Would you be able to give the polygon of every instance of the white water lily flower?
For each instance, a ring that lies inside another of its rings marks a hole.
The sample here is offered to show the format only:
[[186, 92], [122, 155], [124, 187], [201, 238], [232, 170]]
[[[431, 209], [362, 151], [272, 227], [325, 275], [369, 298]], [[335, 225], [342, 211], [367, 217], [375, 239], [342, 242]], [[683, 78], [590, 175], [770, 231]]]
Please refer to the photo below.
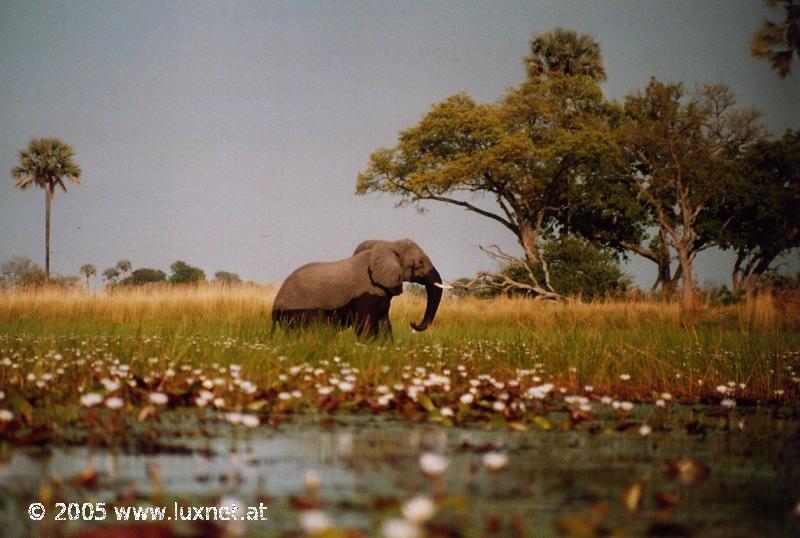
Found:
[[106, 378], [101, 379], [101, 383], [108, 392], [114, 392], [120, 388], [120, 383], [116, 381]]
[[113, 409], [117, 409], [121, 408], [124, 404], [123, 398], [116, 397], [113, 397], [106, 399], [105, 404], [107, 408]]
[[168, 397], [166, 394], [159, 392], [154, 392], [149, 394], [149, 401], [156, 405], [166, 405], [168, 402]]
[[493, 404], [493, 409], [498, 412], [502, 412], [506, 409], [506, 405], [504, 402], [500, 401], [495, 401]]
[[385, 538], [419, 538], [421, 534], [419, 527], [405, 519], [397, 518], [391, 518], [384, 522], [381, 528], [381, 535]]
[[230, 412], [225, 414], [225, 420], [231, 424], [236, 425], [240, 424], [242, 421], [242, 416], [240, 413], [234, 412]]
[[348, 392], [352, 391], [354, 387], [352, 383], [346, 382], [342, 382], [338, 384], [338, 386], [339, 390], [343, 392]]
[[440, 410], [441, 415], [446, 417], [450, 417], [454, 416], [454, 411], [449, 407], [442, 407]]
[[287, 401], [292, 398], [291, 394], [287, 392], [282, 392], [278, 394], [278, 397], [280, 400]]
[[218, 408], [224, 408], [225, 406], [225, 402], [224, 398], [218, 397], [213, 400], [213, 402], [214, 406]]
[[471, 404], [474, 400], [474, 398], [473, 394], [469, 393], [465, 393], [460, 397], [459, 401], [463, 404], [467, 405]]
[[726, 394], [729, 390], [729, 387], [725, 385], [719, 385], [716, 387], [716, 391], [722, 394]]
[[489, 470], [493, 472], [499, 471], [507, 465], [509, 460], [507, 454], [500, 452], [487, 452], [483, 457], [483, 463], [485, 467]]
[[315, 535], [322, 534], [333, 526], [329, 516], [324, 512], [317, 510], [302, 511], [299, 516], [300, 524], [305, 532], [311, 535]]
[[88, 393], [81, 396], [80, 401], [81, 405], [88, 407], [92, 407], [99, 404], [103, 401], [103, 397], [97, 393]]
[[652, 427], [651, 427], [647, 424], [643, 424], [638, 430], [638, 432], [641, 436], [646, 437], [652, 433]]
[[318, 389], [318, 394], [324, 396], [326, 396], [330, 394], [334, 389], [333, 387], [327, 386], [323, 386]]
[[0, 410], [0, 422], [9, 422], [9, 421], [13, 420], [14, 416], [12, 412], [8, 410], [4, 409]]
[[620, 402], [619, 407], [621, 409], [624, 411], [631, 411], [635, 405], [631, 402], [627, 401], [622, 401], [624, 402]]
[[664, 399], [660, 398], [658, 398], [655, 402], [656, 407], [665, 407], [666, 403]]
[[419, 463], [423, 472], [430, 477], [439, 477], [445, 473], [449, 465], [449, 461], [446, 457], [432, 453], [423, 453], [419, 459]]
[[254, 428], [260, 425], [260, 419], [255, 415], [243, 415], [241, 419], [242, 424], [246, 427], [250, 428]]
[[730, 409], [736, 406], [736, 402], [734, 399], [728, 398], [724, 398], [720, 403], [720, 405], [726, 408]]
[[625, 381], [627, 381], [631, 379], [631, 376], [630, 375], [626, 373], [627, 374], [622, 374], [618, 377], [622, 380]]
[[404, 517], [409, 521], [418, 525], [423, 524], [434, 516], [436, 508], [433, 502], [430, 498], [423, 496], [417, 496], [405, 503], [401, 510]]

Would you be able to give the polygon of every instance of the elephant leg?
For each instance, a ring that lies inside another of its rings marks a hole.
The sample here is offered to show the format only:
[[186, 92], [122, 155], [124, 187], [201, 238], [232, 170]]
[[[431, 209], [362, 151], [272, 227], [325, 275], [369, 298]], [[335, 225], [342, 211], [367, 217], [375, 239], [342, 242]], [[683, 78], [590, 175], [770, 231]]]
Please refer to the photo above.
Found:
[[[368, 296], [360, 298], [355, 308], [354, 324], [355, 332], [359, 337], [374, 338], [384, 331], [384, 321], [388, 324], [388, 314], [390, 302], [390, 298], [383, 296]], [[389, 333], [392, 329], [389, 325]]]
[[388, 315], [381, 319], [378, 324], [379, 326], [379, 335], [393, 342], [393, 335], [391, 323], [389, 319]]

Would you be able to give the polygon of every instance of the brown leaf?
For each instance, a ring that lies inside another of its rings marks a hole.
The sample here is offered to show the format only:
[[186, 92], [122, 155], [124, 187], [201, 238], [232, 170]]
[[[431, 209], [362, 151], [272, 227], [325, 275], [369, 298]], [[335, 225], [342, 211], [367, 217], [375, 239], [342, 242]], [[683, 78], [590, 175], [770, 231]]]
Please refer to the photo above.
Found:
[[679, 505], [681, 501], [676, 495], [666, 492], [657, 492], [655, 495], [655, 499], [660, 507], [673, 507]]
[[99, 474], [96, 468], [92, 467], [87, 467], [70, 478], [69, 482], [72, 486], [76, 487], [91, 488], [95, 486], [99, 477]]
[[631, 514], [637, 511], [640, 505], [644, 488], [644, 482], [639, 481], [628, 487], [622, 495], [621, 500], [622, 503]]

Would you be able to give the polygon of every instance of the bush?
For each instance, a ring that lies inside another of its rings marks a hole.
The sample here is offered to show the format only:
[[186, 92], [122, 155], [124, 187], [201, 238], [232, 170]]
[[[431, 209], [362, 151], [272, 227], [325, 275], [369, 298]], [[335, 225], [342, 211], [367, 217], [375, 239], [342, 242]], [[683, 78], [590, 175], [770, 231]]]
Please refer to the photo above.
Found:
[[0, 265], [0, 277], [6, 287], [21, 287], [38, 286], [43, 285], [46, 281], [45, 270], [27, 257], [16, 257]]
[[[570, 235], [544, 242], [542, 254], [548, 265], [553, 290], [563, 296], [581, 297], [590, 300], [625, 294], [634, 287], [632, 279], [622, 271], [616, 258], [610, 251], [598, 248], [582, 238]], [[533, 284], [527, 269], [520, 261], [504, 265], [500, 270], [499, 274], [519, 283], [529, 285]], [[476, 296], [489, 297], [498, 295], [502, 291], [483, 288], [475, 292]], [[538, 266], [533, 270], [536, 278], [544, 288], [545, 282], [544, 270]], [[519, 287], [508, 292], [514, 294], [524, 294], [528, 291]], [[468, 281], [468, 279], [460, 279], [455, 282]]]
[[119, 282], [119, 285], [141, 286], [151, 283], [166, 282], [167, 278], [165, 273], [160, 270], [149, 268], [140, 268], [133, 271], [130, 276]]
[[206, 281], [204, 270], [191, 266], [184, 261], [178, 260], [170, 266], [172, 273], [169, 278], [169, 282], [175, 284], [194, 284]]
[[242, 282], [240, 276], [235, 273], [224, 271], [217, 271], [214, 275], [215, 281], [224, 285], [238, 284]]

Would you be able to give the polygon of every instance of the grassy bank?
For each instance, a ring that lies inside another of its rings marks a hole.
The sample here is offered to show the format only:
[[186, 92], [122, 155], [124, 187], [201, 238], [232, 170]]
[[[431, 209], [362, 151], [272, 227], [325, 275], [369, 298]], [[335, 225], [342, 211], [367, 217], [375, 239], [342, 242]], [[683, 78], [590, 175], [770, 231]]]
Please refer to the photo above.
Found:
[[[800, 333], [796, 316], [788, 315], [767, 295], [745, 304], [721, 308], [704, 306], [688, 314], [672, 303], [640, 302], [551, 304], [517, 299], [445, 299], [433, 327], [423, 333], [413, 333], [407, 323], [422, 316], [425, 298], [403, 295], [393, 307], [394, 342], [359, 343], [350, 330], [340, 333], [324, 326], [289, 334], [271, 330], [269, 312], [274, 290], [260, 287], [221, 288], [211, 287], [120, 291], [110, 294], [51, 291], [0, 294], [0, 388], [6, 396], [0, 405], [15, 417], [0, 424], [6, 437], [34, 434], [37, 427], [58, 437], [64, 424], [91, 428], [98, 416], [112, 416], [102, 429], [113, 432], [125, 417], [144, 420], [157, 415], [162, 406], [210, 408], [229, 413], [252, 413], [262, 423], [281, 413], [335, 411], [397, 413], [410, 418], [455, 423], [477, 420], [500, 421], [524, 427], [549, 410], [567, 408], [581, 421], [602, 408], [619, 413], [623, 402], [689, 401], [733, 406], [756, 402], [787, 402], [796, 399], [800, 374]], [[91, 393], [93, 404], [81, 399]]]

